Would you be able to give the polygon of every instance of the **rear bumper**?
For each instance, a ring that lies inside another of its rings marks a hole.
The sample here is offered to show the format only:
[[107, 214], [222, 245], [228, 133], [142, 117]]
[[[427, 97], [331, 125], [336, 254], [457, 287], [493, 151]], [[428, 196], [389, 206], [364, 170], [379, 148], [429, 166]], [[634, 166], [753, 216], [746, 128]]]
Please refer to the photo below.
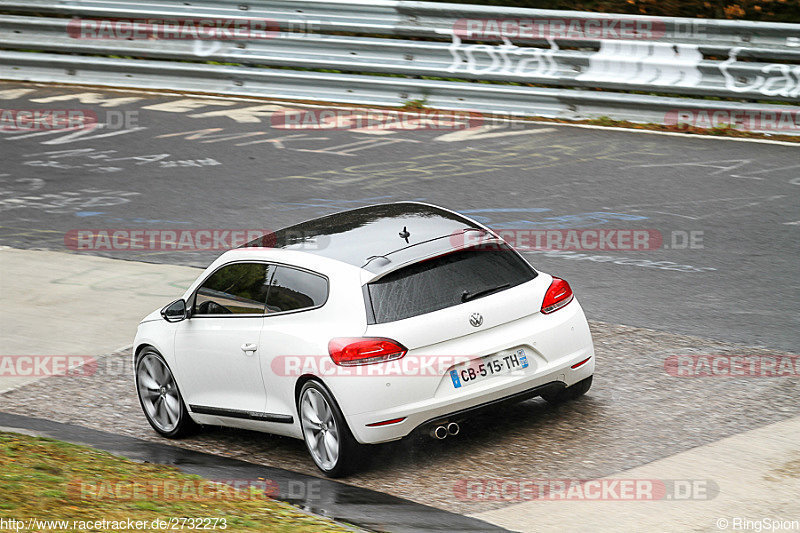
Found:
[[428, 434], [436, 427], [442, 425], [446, 425], [451, 422], [455, 422], [460, 423], [469, 418], [475, 416], [484, 411], [488, 411], [517, 403], [549, 393], [556, 393], [566, 388], [566, 383], [559, 381], [556, 381], [537, 386], [530, 389], [455, 412], [442, 416], [438, 416], [424, 422], [415, 428], [409, 435], [410, 436], [417, 434]]
[[[359, 443], [373, 444], [401, 439], [413, 433], [426, 430], [430, 425], [445, 421], [457, 421], [472, 415], [475, 411], [494, 408], [506, 403], [518, 402], [574, 384], [594, 374], [595, 366], [595, 359], [592, 345], [573, 353], [569, 359], [555, 367], [551, 367], [544, 372], [513, 379], [512, 381], [504, 380], [496, 386], [489, 389], [481, 388], [457, 398], [434, 398], [408, 405], [401, 405], [389, 410], [369, 412], [347, 417], [350, 428]], [[401, 422], [382, 426], [371, 427], [366, 424], [405, 417]], [[577, 368], [570, 368], [575, 364], [584, 360], [589, 357], [588, 361]]]

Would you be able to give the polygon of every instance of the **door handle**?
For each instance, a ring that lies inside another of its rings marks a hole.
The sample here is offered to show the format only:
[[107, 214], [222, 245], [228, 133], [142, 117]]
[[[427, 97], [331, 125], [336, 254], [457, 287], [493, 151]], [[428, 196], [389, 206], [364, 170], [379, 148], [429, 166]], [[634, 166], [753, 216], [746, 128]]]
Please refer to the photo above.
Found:
[[246, 354], [251, 355], [255, 353], [257, 349], [257, 345], [254, 343], [246, 343], [241, 346], [241, 350]]

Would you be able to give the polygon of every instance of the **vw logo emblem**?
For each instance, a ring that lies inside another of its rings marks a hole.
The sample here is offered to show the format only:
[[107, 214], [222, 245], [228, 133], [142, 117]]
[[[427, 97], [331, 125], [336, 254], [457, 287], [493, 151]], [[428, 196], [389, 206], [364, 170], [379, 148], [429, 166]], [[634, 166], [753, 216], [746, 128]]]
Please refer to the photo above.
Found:
[[481, 326], [483, 322], [483, 318], [481, 314], [479, 313], [474, 313], [470, 316], [469, 321], [472, 326], [477, 327]]

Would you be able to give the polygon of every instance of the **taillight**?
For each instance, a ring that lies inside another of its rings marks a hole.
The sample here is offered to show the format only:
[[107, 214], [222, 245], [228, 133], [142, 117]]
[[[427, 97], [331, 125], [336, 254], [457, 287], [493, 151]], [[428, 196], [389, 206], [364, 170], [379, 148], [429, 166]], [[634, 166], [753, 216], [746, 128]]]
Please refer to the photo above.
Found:
[[541, 312], [545, 314], [551, 313], [567, 305], [573, 300], [574, 296], [572, 290], [567, 281], [557, 277], [553, 277], [553, 280], [546, 293], [541, 308]]
[[372, 364], [385, 362], [400, 359], [407, 353], [407, 349], [401, 344], [388, 338], [366, 337], [364, 338], [334, 338], [329, 341], [328, 349], [331, 358], [335, 364], [342, 366], [351, 366]]

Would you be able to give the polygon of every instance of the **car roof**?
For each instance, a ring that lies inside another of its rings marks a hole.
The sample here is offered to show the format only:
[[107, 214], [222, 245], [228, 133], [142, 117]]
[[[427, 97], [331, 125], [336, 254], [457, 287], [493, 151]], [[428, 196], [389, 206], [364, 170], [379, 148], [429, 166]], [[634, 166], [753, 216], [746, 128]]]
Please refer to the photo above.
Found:
[[468, 231], [486, 232], [485, 228], [479, 223], [452, 211], [433, 205], [417, 202], [397, 202], [367, 206], [332, 214], [287, 227], [247, 243], [242, 247], [265, 247], [301, 251], [326, 257], [365, 269], [375, 274], [382, 274], [408, 264], [456, 250], [465, 239], [457, 237]]

